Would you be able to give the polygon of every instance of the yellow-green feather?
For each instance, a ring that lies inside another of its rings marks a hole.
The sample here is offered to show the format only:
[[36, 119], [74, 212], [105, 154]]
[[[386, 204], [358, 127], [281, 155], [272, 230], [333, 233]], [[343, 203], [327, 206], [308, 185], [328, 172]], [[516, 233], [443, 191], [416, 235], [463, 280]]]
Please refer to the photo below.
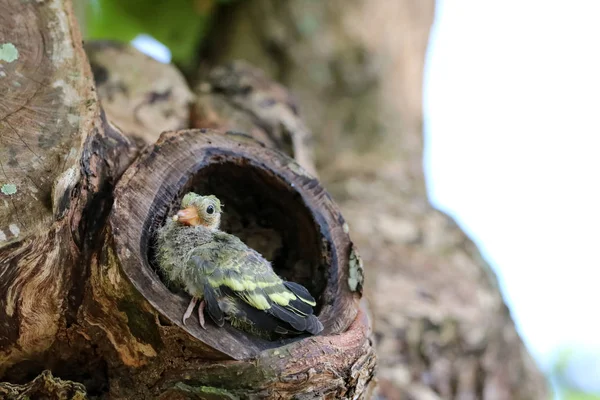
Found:
[[316, 307], [316, 303], [315, 301], [311, 301], [306, 299], [302, 297], [298, 297], [301, 301], [314, 307], [315, 305]]
[[288, 305], [292, 300], [296, 300], [297, 298], [295, 295], [286, 289], [286, 291], [279, 292], [277, 293], [269, 294], [269, 298], [273, 301], [282, 306], [288, 306]]

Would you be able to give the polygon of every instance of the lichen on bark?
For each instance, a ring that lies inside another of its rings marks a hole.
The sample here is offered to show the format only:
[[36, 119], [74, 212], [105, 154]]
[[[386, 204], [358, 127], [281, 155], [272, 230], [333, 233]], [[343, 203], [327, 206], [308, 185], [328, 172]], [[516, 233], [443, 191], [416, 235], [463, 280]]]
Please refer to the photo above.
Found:
[[54, 377], [50, 371], [45, 371], [30, 382], [25, 384], [13, 384], [4, 382], [0, 382], [0, 396], [6, 400], [19, 399], [25, 400], [32, 399], [55, 399], [84, 400], [88, 399], [86, 389], [83, 384]]

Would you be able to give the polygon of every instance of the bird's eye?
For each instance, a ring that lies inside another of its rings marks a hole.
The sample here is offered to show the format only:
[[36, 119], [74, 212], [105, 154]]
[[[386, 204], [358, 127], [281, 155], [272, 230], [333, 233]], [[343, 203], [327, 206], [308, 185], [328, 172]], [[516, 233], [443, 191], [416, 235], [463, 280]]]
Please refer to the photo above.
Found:
[[214, 209], [213, 205], [209, 205], [206, 210], [207, 214], [213, 214], [215, 210]]

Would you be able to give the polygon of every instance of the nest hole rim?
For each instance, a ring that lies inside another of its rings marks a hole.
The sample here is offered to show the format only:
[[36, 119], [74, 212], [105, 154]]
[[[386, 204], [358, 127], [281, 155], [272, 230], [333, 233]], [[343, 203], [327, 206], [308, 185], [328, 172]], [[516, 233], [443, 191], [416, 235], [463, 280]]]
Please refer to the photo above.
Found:
[[[222, 161], [214, 162], [220, 157], [243, 160], [245, 168], [252, 167], [262, 174], [267, 173], [271, 175], [281, 184], [290, 186], [300, 199], [300, 204], [313, 220], [316, 235], [321, 242], [325, 238], [329, 250], [334, 244], [331, 235], [326, 232], [331, 230], [329, 223], [333, 216], [325, 217], [307, 202], [308, 191], [304, 186], [295, 184], [288, 177], [292, 176], [301, 181], [309, 175], [292, 171], [284, 165], [257, 159], [252, 152], [240, 151], [240, 141], [247, 142], [249, 138], [236, 132], [234, 136], [226, 139], [237, 143], [222, 148], [209, 138], [212, 133], [223, 139], [223, 133], [209, 130], [185, 130], [163, 133], [155, 146], [149, 146], [129, 168], [124, 175], [125, 179], [118, 183], [115, 193], [115, 205], [124, 203], [124, 201], [119, 202], [127, 192], [126, 186], [145, 168], [149, 169], [155, 161], [156, 154], [164, 151], [159, 147], [179, 142], [189, 135], [201, 133], [198, 137], [204, 137], [203, 144], [189, 155], [196, 159], [193, 170], [186, 170], [186, 174], [176, 179], [176, 183], [170, 187], [171, 192], [175, 192], [176, 196], [162, 196], [166, 199], [172, 199], [163, 202], [164, 214], [160, 217], [164, 220], [169, 209], [168, 204], [181, 193], [186, 184], [203, 169], [215, 164], [222, 164]], [[170, 312], [153, 298], [130, 268], [121, 268], [134, 286], [154, 307], [162, 316], [211, 348], [231, 358], [241, 360], [256, 356], [262, 351], [278, 347], [305, 339], [308, 335], [303, 335], [278, 341], [268, 341], [256, 338], [252, 335], [241, 332], [248, 340], [245, 344], [251, 343], [258, 345], [245, 356], [239, 357], [233, 352], [206, 341], [204, 335], [199, 335], [182, 324], [175, 314]], [[162, 292], [168, 298], [177, 299], [177, 303], [188, 303], [185, 297], [170, 290], [160, 278], [148, 257], [150, 245], [154, 232], [143, 236], [156, 210], [156, 202], [165, 184], [161, 182], [153, 199], [148, 203], [149, 207], [146, 213], [136, 252], [141, 256], [139, 267], [153, 285], [152, 291]], [[339, 258], [331, 254], [331, 262], [326, 267], [324, 278], [326, 282], [321, 293], [317, 294], [323, 305], [334, 300], [329, 292], [330, 280], [337, 279]], [[253, 143], [247, 143], [249, 148], [258, 148], [277, 154], [273, 159], [289, 159], [288, 162], [296, 163], [283, 154], [272, 149], [266, 149], [262, 143], [252, 140]], [[111, 215], [111, 226], [114, 226], [114, 221], [125, 208], [116, 206]], [[324, 191], [315, 177], [310, 177], [308, 186], [314, 188], [315, 186]], [[122, 254], [124, 250], [129, 251], [125, 243], [117, 244], [117, 254]], [[335, 318], [329, 321], [330, 326], [336, 322]], [[224, 331], [218, 331], [214, 333], [221, 336]], [[115, 241], [119, 242], [119, 235], [115, 235]], [[226, 334], [231, 336], [231, 327]], [[342, 223], [334, 219], [334, 223]]]
[[[215, 195], [227, 205], [222, 224], [229, 225], [234, 221], [242, 225], [248, 225], [248, 221], [241, 209], [250, 213], [259, 215], [266, 209], [277, 209], [277, 221], [269, 220], [266, 230], [275, 232], [282, 242], [275, 259], [268, 258], [277, 274], [284, 279], [290, 275], [297, 277], [302, 267], [308, 264], [309, 270], [308, 279], [289, 279], [306, 287], [316, 300], [315, 315], [319, 316], [322, 304], [321, 299], [327, 285], [326, 260], [331, 255], [320, 243], [322, 237], [321, 228], [299, 192], [295, 190], [289, 190], [290, 184], [279, 176], [251, 163], [242, 164], [242, 162], [229, 160], [213, 162], [209, 159], [207, 163], [201, 166], [189, 176], [187, 181], [180, 188], [175, 198], [165, 202], [159, 206], [162, 211], [157, 220], [163, 222], [153, 225], [148, 234], [150, 238], [146, 260], [150, 267], [160, 276], [160, 272], [153, 255], [155, 250], [153, 245], [158, 227], [168, 219], [185, 193], [192, 191], [202, 195]], [[227, 181], [232, 188], [241, 182], [250, 182], [251, 190], [240, 195], [235, 193], [221, 194], [227, 192], [222, 188], [213, 190], [217, 185], [210, 181], [215, 179], [220, 182]], [[243, 201], [238, 200], [245, 198], [246, 202], [260, 203], [261, 209], [244, 209]], [[290, 233], [281, 219], [292, 219], [287, 225], [297, 227], [302, 231]], [[241, 235], [237, 232], [226, 229], [222, 230], [241, 238], [253, 235]], [[264, 195], [257, 201], [262, 189], [272, 189], [271, 194], [266, 190]], [[247, 245], [263, 254], [260, 250], [243, 240]], [[245, 226], [242, 231], [252, 230], [255, 226], [251, 227]], [[210, 189], [202, 190], [199, 185]], [[259, 221], [260, 227], [265, 228]], [[227, 209], [234, 211], [228, 213]]]

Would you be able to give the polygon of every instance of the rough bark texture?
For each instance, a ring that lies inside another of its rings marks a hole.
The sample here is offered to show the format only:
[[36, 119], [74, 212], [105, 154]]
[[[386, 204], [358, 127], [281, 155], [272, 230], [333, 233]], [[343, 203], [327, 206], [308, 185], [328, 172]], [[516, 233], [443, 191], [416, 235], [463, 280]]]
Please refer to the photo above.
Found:
[[[0, 42], [15, 49], [17, 57], [0, 62], [0, 151], [2, 188], [0, 214], [0, 370], [0, 376], [7, 376], [12, 382], [23, 383], [46, 367], [55, 366], [58, 372], [65, 363], [71, 363], [75, 375], [81, 372], [75, 368], [88, 351], [93, 352], [91, 346], [79, 346], [78, 328], [74, 324], [83, 299], [86, 280], [90, 272], [88, 261], [111, 199], [111, 186], [127, 165], [133, 151], [128, 140], [115, 130], [102, 118], [89, 68], [68, 2], [56, 0], [43, 3], [0, 1]], [[73, 342], [73, 350], [62, 353], [56, 338]], [[91, 364], [86, 366], [86, 371], [95, 367]]]
[[5, 383], [0, 386], [0, 396], [4, 399], [66, 399], [83, 400], [87, 398], [86, 390], [83, 384], [69, 381], [65, 381], [58, 378], [53, 377], [49, 371], [45, 371], [28, 384], [15, 384]]
[[314, 163], [313, 137], [298, 112], [298, 106], [288, 90], [279, 84], [267, 78], [262, 71], [242, 61], [238, 61], [225, 65], [214, 67], [195, 88], [196, 97], [192, 111], [192, 126], [200, 128], [216, 127], [227, 130], [235, 130], [248, 133], [253, 137], [271, 147], [279, 149], [295, 159], [312, 175], [317, 176]]
[[[0, 104], [2, 172], [2, 198], [0, 258], [0, 395], [7, 398], [215, 398], [358, 398], [369, 397], [375, 362], [368, 311], [360, 301], [362, 290], [362, 264], [338, 209], [316, 179], [290, 158], [269, 148], [280, 148], [283, 142], [260, 143], [245, 134], [190, 131], [165, 134], [157, 144], [147, 147], [131, 167], [139, 146], [153, 140], [158, 132], [142, 130], [149, 123], [138, 113], [150, 96], [131, 76], [98, 68], [102, 55], [87, 47], [95, 61], [96, 80], [104, 74], [99, 93], [108, 110], [106, 118], [99, 106], [92, 77], [68, 0], [32, 3], [0, 2], [1, 55]], [[318, 313], [326, 328], [323, 335], [278, 342], [261, 341], [230, 329], [202, 329], [179, 325], [184, 298], [167, 290], [152, 267], [152, 230], [185, 188], [201, 188], [221, 193], [231, 205], [231, 215], [224, 224], [254, 246], [272, 254], [280, 274], [302, 282], [318, 293]], [[156, 127], [185, 123], [187, 103], [175, 97], [167, 106], [172, 112], [152, 120]], [[170, 66], [148, 69], [164, 87], [190, 93]], [[129, 100], [119, 99], [132, 116], [109, 103], [117, 97], [109, 83], [128, 88]], [[308, 131], [286, 111], [280, 114], [286, 130], [308, 135]], [[276, 128], [263, 128], [279, 118], [258, 109], [254, 121], [271, 135]], [[304, 139], [281, 149], [300, 159], [306, 153]], [[126, 48], [122, 59], [134, 64], [139, 55]], [[262, 215], [257, 200], [262, 198], [271, 216]], [[111, 122], [127, 127], [123, 136]], [[157, 100], [147, 105], [160, 112]], [[278, 86], [262, 79], [267, 88]], [[302, 163], [314, 169], [308, 157]], [[280, 98], [288, 96], [279, 86]]]
[[426, 399], [449, 398], [546, 399], [545, 380], [531, 359], [518, 336], [498, 289], [495, 276], [474, 245], [451, 218], [431, 207], [428, 203], [422, 165], [422, 78], [424, 57], [434, 10], [433, 1], [340, 0], [324, 2], [257, 0], [241, 2], [224, 9], [206, 49], [202, 73], [214, 65], [237, 59], [247, 60], [292, 89], [315, 137], [318, 172], [347, 217], [353, 239], [359, 244], [367, 270], [367, 294], [374, 306], [376, 335], [378, 339], [380, 396], [389, 399], [413, 398]]
[[162, 132], [187, 128], [189, 124], [189, 106], [194, 98], [182, 74], [170, 65], [161, 63], [140, 52], [131, 46], [114, 42], [101, 42], [93, 41], [85, 44], [85, 49], [91, 65], [99, 97], [102, 103], [102, 107], [111, 122], [141, 146], [154, 143]]

